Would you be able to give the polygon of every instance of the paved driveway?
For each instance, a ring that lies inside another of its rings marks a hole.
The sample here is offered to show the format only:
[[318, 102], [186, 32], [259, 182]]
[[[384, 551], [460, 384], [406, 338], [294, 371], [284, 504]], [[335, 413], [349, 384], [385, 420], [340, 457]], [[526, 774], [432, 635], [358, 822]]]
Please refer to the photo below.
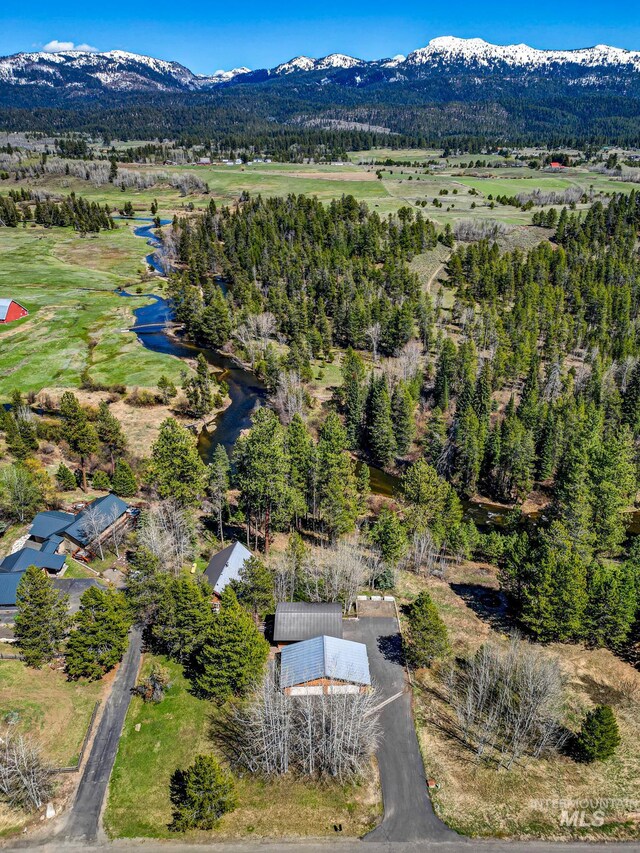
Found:
[[131, 690], [136, 680], [141, 658], [141, 631], [135, 627], [130, 634], [129, 645], [118, 671], [108, 698], [77, 790], [75, 799], [62, 834], [68, 840], [77, 840], [86, 843], [96, 841], [98, 834], [102, 810], [111, 773], [117, 752], [122, 728], [131, 697]]
[[344, 623], [344, 638], [366, 643], [368, 651], [371, 674], [381, 694], [381, 702], [396, 697], [382, 708], [379, 717], [382, 733], [382, 740], [377, 755], [380, 772], [384, 806], [384, 819], [378, 827], [366, 836], [366, 841], [454, 841], [464, 845], [465, 840], [448, 828], [435, 814], [427, 791], [425, 774], [414, 726], [411, 705], [411, 698], [400, 653], [401, 647], [397, 619], [365, 617]]

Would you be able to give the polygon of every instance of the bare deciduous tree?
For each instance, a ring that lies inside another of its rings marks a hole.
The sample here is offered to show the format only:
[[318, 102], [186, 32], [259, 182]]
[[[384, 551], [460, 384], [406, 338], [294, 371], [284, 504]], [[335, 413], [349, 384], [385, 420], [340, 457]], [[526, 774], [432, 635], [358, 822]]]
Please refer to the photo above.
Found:
[[376, 708], [380, 698], [375, 690], [364, 693], [299, 696], [285, 696], [278, 687], [272, 671], [246, 703], [232, 707], [220, 739], [232, 765], [249, 772], [270, 777], [291, 773], [314, 778], [333, 777], [345, 781], [361, 776], [368, 768], [379, 738], [379, 728]]
[[89, 506], [83, 511], [80, 527], [81, 532], [87, 543], [87, 547], [93, 550], [97, 547], [101, 560], [104, 560], [104, 552], [102, 540], [102, 534], [108, 528], [109, 521], [106, 515], [96, 506]]
[[378, 349], [381, 336], [381, 323], [376, 322], [366, 329], [365, 335], [371, 344], [372, 351], [374, 362], [378, 362]]
[[536, 757], [558, 749], [563, 739], [562, 730], [558, 722], [563, 705], [566, 680], [558, 661], [514, 635], [506, 648], [490, 643], [483, 645], [472, 659], [463, 666], [454, 665], [446, 679], [448, 700], [454, 712], [459, 736], [476, 754], [509, 769], [526, 754]]
[[158, 558], [162, 569], [178, 575], [186, 561], [193, 556], [194, 542], [193, 528], [187, 512], [171, 499], [160, 503], [145, 513], [138, 528], [138, 542]]
[[295, 414], [302, 414], [304, 402], [304, 388], [302, 384], [299, 372], [291, 370], [279, 373], [277, 389], [274, 398], [274, 405], [279, 414], [282, 421], [285, 425], [290, 423]]
[[0, 795], [10, 806], [22, 808], [27, 811], [38, 809], [50, 798], [53, 788], [53, 780], [52, 769], [44, 760], [39, 744], [24, 735], [5, 728], [0, 737]]

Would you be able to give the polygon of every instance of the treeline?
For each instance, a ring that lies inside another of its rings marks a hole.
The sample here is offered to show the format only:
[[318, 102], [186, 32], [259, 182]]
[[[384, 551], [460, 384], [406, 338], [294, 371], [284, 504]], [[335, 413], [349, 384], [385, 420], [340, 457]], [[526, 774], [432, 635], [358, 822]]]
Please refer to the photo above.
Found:
[[16, 227], [21, 223], [33, 222], [48, 227], [71, 227], [83, 233], [114, 229], [116, 227], [109, 206], [90, 201], [73, 193], [59, 201], [48, 198], [43, 199], [37, 198], [33, 205], [30, 192], [20, 193], [12, 192], [7, 196], [0, 196], [0, 226]]
[[[369, 86], [318, 85], [319, 80], [292, 78], [251, 85], [238, 84], [207, 93], [95, 93], [80, 104], [65, 97], [64, 91], [47, 91], [38, 87], [0, 87], [0, 125], [9, 130], [35, 130], [57, 137], [70, 132], [86, 133], [95, 138], [133, 140], [175, 138], [182, 144], [201, 144], [211, 141], [222, 151], [257, 150], [283, 160], [331, 152], [333, 158], [348, 150], [364, 150], [374, 146], [393, 147], [443, 147], [479, 155], [490, 145], [543, 145], [552, 148], [618, 145], [631, 148], [637, 144], [639, 124], [636, 89], [632, 81], [624, 95], [610, 90], [572, 86], [570, 93], [564, 80], [545, 79], [543, 86], [534, 87], [512, 80], [507, 88], [501, 76], [484, 78], [481, 91], [467, 79], [444, 79], [442, 73], [394, 87], [385, 83]], [[321, 121], [389, 128], [389, 133], [352, 129], [323, 130], [316, 126]], [[313, 120], [315, 127], [304, 126]]]

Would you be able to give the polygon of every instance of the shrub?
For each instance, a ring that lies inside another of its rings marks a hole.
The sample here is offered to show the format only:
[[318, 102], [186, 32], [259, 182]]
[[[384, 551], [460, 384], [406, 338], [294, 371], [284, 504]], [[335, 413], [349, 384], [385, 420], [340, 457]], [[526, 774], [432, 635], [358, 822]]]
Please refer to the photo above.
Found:
[[99, 490], [109, 491], [111, 487], [111, 483], [107, 474], [102, 470], [97, 470], [93, 475], [92, 480], [92, 484], [94, 489]]
[[448, 653], [450, 648], [446, 628], [428, 592], [423, 591], [408, 608], [408, 627], [405, 633], [405, 656], [412, 667], [421, 667], [430, 666], [435, 659], [443, 657]]
[[170, 785], [170, 797], [173, 807], [173, 820], [170, 828], [175, 831], [183, 832], [189, 829], [212, 829], [224, 814], [234, 810], [237, 804], [234, 782], [230, 773], [222, 768], [212, 755], [198, 755], [193, 764], [185, 770], [177, 769], [172, 775]]
[[613, 755], [620, 742], [620, 734], [615, 716], [610, 706], [606, 705], [600, 705], [587, 713], [576, 739], [577, 752], [580, 759], [588, 763], [598, 760], [605, 760]]
[[70, 491], [76, 489], [76, 479], [73, 473], [65, 464], [61, 462], [55, 476], [60, 489], [64, 491]]

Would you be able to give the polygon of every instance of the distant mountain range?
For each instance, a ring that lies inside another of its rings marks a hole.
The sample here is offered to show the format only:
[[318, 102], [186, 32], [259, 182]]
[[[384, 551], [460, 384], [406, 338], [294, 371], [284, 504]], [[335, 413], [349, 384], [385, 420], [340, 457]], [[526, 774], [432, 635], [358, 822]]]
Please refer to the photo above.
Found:
[[319, 88], [331, 84], [347, 88], [367, 89], [394, 86], [427, 84], [438, 78], [476, 88], [487, 79], [500, 79], [505, 86], [555, 79], [564, 81], [569, 85], [596, 89], [604, 87], [620, 92], [640, 82], [640, 52], [602, 45], [576, 50], [537, 50], [524, 44], [504, 46], [493, 45], [480, 39], [462, 39], [446, 36], [433, 39], [428, 45], [404, 56], [368, 61], [341, 54], [334, 54], [318, 59], [298, 56], [271, 69], [238, 68], [209, 75], [197, 75], [181, 64], [118, 50], [100, 53], [78, 51], [21, 53], [0, 59], [0, 86], [6, 92], [9, 87], [35, 87], [73, 98], [105, 92], [204, 92], [233, 86], [271, 83], [277, 85], [279, 81], [307, 83]]

